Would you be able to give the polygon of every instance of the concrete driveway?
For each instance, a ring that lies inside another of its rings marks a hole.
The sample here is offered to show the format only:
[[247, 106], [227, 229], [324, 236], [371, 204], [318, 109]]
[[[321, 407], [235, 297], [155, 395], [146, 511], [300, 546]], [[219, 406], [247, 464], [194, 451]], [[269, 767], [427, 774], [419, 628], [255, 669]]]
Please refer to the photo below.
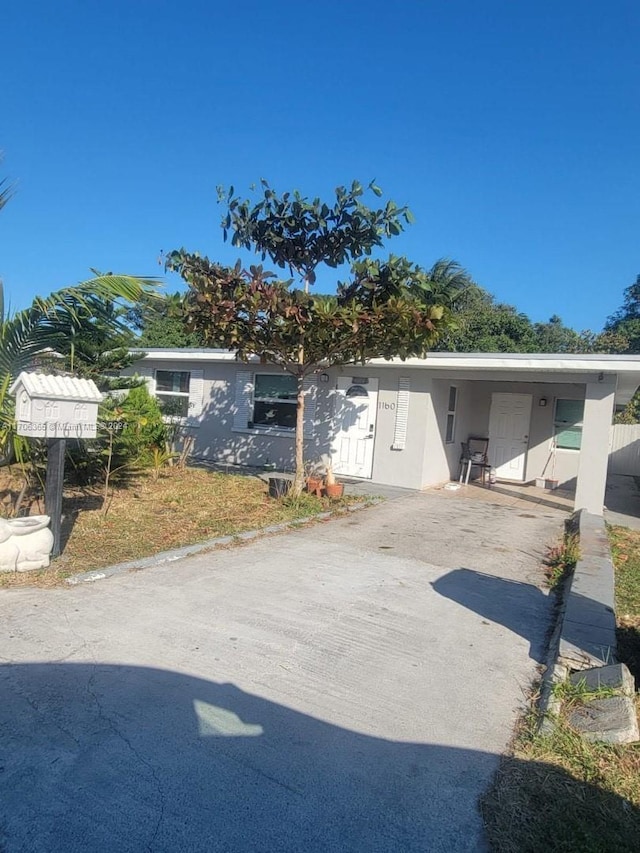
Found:
[[477, 799], [489, 783], [542, 654], [551, 605], [539, 586], [544, 545], [560, 538], [563, 516], [558, 510], [503, 504], [488, 492], [479, 500], [433, 493], [406, 496], [339, 520], [84, 586], [57, 590], [17, 590], [0, 593], [1, 682], [0, 723], [0, 849], [35, 853], [125, 851], [323, 851], [472, 851], [484, 849]]

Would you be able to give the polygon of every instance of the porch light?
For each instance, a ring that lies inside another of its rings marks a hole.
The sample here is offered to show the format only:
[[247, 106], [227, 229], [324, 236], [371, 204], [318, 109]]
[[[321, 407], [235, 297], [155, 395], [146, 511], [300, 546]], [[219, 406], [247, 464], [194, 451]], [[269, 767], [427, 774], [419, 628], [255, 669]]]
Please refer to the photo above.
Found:
[[539, 397], [539, 401], [538, 405], [541, 407], [546, 407], [547, 405], [547, 398], [545, 397], [541, 397], [540, 399]]
[[325, 383], [329, 381], [329, 374], [327, 373], [321, 373], [319, 376], [320, 382], [321, 382]]

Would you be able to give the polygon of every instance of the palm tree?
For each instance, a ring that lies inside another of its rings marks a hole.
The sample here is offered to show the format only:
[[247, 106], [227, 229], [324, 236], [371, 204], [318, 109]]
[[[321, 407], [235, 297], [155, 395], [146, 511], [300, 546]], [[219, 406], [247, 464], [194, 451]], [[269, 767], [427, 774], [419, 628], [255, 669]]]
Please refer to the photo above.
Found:
[[436, 261], [413, 288], [414, 295], [420, 298], [421, 294], [427, 296], [430, 303], [434, 301], [447, 305], [451, 305], [474, 283], [470, 275], [458, 262], [448, 258], [441, 258]]
[[4, 291], [0, 281], [0, 455], [10, 456], [11, 446], [20, 456], [26, 445], [15, 435], [13, 401], [8, 392], [10, 385], [21, 371], [34, 366], [40, 356], [50, 352], [64, 356], [71, 354], [78, 331], [90, 329], [92, 324], [99, 320], [102, 329], [112, 329], [114, 333], [122, 330], [122, 321], [119, 312], [113, 310], [114, 300], [132, 302], [154, 292], [157, 285], [155, 280], [124, 275], [96, 274], [93, 278], [55, 292], [46, 298], [36, 297], [28, 308], [5, 316], [4, 307]]

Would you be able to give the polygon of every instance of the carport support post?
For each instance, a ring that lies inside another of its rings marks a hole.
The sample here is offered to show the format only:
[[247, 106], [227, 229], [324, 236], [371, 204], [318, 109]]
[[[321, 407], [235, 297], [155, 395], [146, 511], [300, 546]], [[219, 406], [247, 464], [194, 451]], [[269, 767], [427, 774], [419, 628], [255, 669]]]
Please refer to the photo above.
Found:
[[53, 544], [51, 556], [56, 558], [61, 552], [61, 531], [63, 487], [66, 439], [49, 439], [47, 443], [48, 449], [45, 488], [45, 512], [50, 518], [50, 528], [53, 535]]
[[601, 375], [599, 379], [586, 383], [586, 387], [581, 446], [578, 469], [575, 503], [575, 509], [585, 509], [589, 512], [599, 516], [603, 516], [613, 410], [614, 411], [615, 377]]

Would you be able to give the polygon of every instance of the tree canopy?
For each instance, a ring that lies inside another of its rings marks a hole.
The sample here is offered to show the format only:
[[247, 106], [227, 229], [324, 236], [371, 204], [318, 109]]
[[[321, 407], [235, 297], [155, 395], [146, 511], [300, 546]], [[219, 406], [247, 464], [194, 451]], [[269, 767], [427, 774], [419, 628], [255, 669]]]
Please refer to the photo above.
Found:
[[[382, 247], [385, 240], [400, 233], [412, 219], [409, 210], [390, 201], [375, 209], [363, 204], [364, 187], [355, 180], [349, 189], [337, 187], [333, 203], [309, 199], [296, 192], [279, 195], [263, 180], [258, 201], [236, 198], [232, 187], [227, 194], [219, 188], [219, 197], [227, 208], [222, 221], [223, 234], [236, 246], [252, 250], [292, 276], [284, 281], [260, 265], [226, 267], [182, 248], [167, 255], [166, 267], [180, 274], [190, 288], [186, 297], [188, 327], [199, 332], [205, 344], [232, 348], [242, 360], [255, 356], [294, 375], [298, 381], [296, 429], [296, 493], [303, 487], [303, 445], [304, 378], [330, 365], [354, 363], [376, 357], [406, 357], [423, 354], [436, 342], [449, 321], [454, 286], [430, 279], [428, 273], [403, 257], [391, 256], [385, 261], [372, 257], [373, 250]], [[336, 295], [317, 295], [310, 292], [319, 265], [334, 268], [351, 265], [350, 279], [338, 284]], [[381, 190], [373, 182], [367, 189], [379, 199]]]
[[146, 294], [126, 311], [125, 318], [131, 328], [138, 336], [135, 341], [135, 347], [200, 347], [205, 345], [197, 331], [189, 331], [186, 322], [186, 311], [183, 294], [176, 292], [171, 294], [150, 295]]
[[625, 289], [623, 299], [623, 304], [619, 310], [609, 317], [605, 326], [605, 331], [620, 335], [627, 339], [627, 346], [625, 351], [630, 354], [640, 354], [640, 275], [638, 275], [635, 282]]

